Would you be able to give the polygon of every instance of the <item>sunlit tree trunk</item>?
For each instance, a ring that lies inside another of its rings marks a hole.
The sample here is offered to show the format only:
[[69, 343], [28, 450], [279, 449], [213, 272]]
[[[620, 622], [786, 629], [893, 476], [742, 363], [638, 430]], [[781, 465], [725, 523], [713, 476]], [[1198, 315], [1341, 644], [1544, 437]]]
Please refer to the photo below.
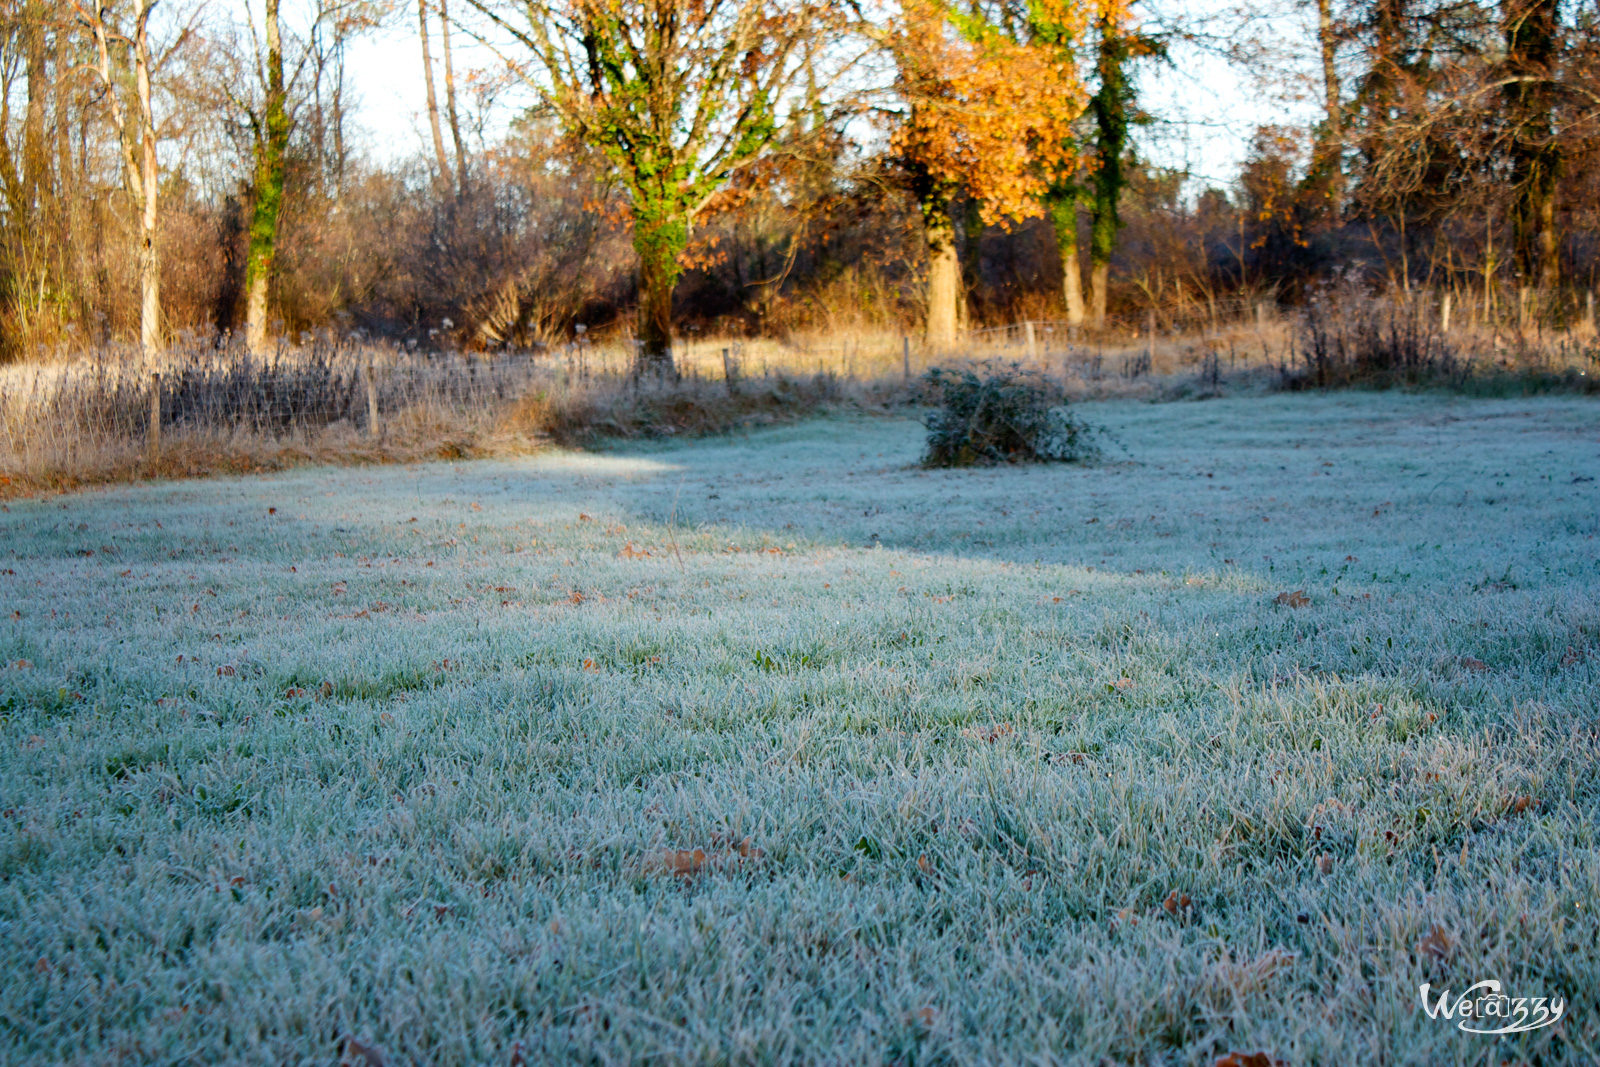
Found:
[[443, 137], [435, 87], [429, 33], [428, 0], [419, 0], [417, 5], [419, 34], [422, 51], [425, 95], [429, 124], [437, 165], [436, 180], [442, 185], [449, 181], [450, 167]]
[[[107, 22], [107, 0], [97, 0], [91, 13], [86, 13], [96, 52], [96, 72], [106, 90], [106, 99], [121, 148], [126, 183], [139, 207], [140, 231], [138, 254], [141, 288], [140, 345], [147, 356], [162, 351], [159, 252], [157, 240], [159, 219], [156, 141], [152, 96], [148, 20], [157, 0], [138, 0], [132, 36], [120, 38], [131, 45], [137, 106], [137, 130], [131, 130], [122, 101], [120, 81], [113, 68], [109, 44], [115, 33]], [[137, 157], [133, 145], [138, 142]]]
[[465, 191], [468, 177], [466, 153], [458, 115], [456, 86], [454, 76], [447, 0], [438, 0], [447, 115], [455, 156], [457, 190], [458, 194]]
[[1344, 135], [1342, 88], [1337, 65], [1338, 36], [1333, 17], [1332, 0], [1317, 0], [1318, 32], [1324, 95], [1324, 120], [1318, 138], [1312, 168], [1315, 175], [1323, 182], [1331, 211], [1336, 215], [1342, 212], [1345, 189], [1343, 165]]
[[954, 226], [946, 208], [924, 213], [924, 230], [928, 262], [926, 339], [932, 349], [948, 349], [955, 345], [959, 336], [960, 304], [962, 292], [961, 273]]
[[957, 235], [952, 214], [952, 183], [930, 172], [927, 168], [913, 164], [911, 168], [911, 188], [922, 218], [924, 244], [927, 260], [925, 341], [934, 350], [953, 348], [959, 336], [961, 317], [960, 304], [963, 292]]
[[31, 212], [40, 211], [49, 195], [48, 151], [45, 139], [45, 108], [52, 86], [47, 66], [44, 25], [45, 13], [36, 2], [24, 8], [20, 26], [24, 39], [26, 78], [26, 106], [23, 142], [23, 178]]
[[134, 42], [136, 88], [139, 108], [140, 152], [140, 183], [143, 193], [142, 199], [140, 247], [141, 303], [141, 346], [147, 354], [159, 352], [162, 346], [161, 329], [160, 262], [158, 246], [158, 190], [156, 133], [153, 110], [148, 31], [148, 16], [156, 0], [142, 0], [136, 23]]
[[1050, 212], [1063, 272], [1063, 294], [1068, 325], [1073, 326], [1083, 325], [1085, 312], [1078, 234], [1078, 203], [1075, 189], [1062, 192], [1053, 192], [1050, 202]]

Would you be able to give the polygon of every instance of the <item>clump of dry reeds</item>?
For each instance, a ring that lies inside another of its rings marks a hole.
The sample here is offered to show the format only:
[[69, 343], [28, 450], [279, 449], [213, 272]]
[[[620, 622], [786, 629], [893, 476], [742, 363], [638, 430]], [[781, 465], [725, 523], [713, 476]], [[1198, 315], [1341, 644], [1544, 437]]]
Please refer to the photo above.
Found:
[[72, 363], [11, 368], [0, 374], [0, 492], [14, 493], [132, 479], [265, 470], [308, 462], [385, 462], [519, 453], [550, 444], [581, 445], [603, 438], [709, 434], [801, 417], [820, 408], [861, 399], [883, 401], [827, 372], [808, 374], [768, 373], [731, 382], [693, 376], [670, 382], [636, 381], [627, 373], [593, 367], [580, 352], [546, 351], [481, 357], [319, 341], [260, 359], [238, 350], [195, 345], [176, 347], [155, 367], [127, 351], [99, 349]]

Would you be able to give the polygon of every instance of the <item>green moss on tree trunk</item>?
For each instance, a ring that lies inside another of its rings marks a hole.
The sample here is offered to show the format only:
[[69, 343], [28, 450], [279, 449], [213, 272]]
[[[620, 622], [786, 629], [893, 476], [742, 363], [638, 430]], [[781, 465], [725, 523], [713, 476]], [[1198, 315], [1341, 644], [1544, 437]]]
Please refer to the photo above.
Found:
[[655, 211], [635, 212], [633, 243], [639, 262], [638, 348], [635, 369], [636, 375], [676, 377], [672, 351], [672, 304], [675, 287], [682, 272], [680, 257], [688, 244], [688, 224], [686, 212], [657, 207]]

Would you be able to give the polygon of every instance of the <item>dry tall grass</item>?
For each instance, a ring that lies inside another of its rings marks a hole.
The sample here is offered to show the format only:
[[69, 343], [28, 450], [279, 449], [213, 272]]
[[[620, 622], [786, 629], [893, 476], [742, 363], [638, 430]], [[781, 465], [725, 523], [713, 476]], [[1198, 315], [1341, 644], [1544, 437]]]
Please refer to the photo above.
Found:
[[[688, 336], [675, 354], [682, 379], [671, 383], [635, 382], [627, 337], [590, 340], [534, 351], [468, 355], [314, 337], [258, 360], [239, 350], [191, 341], [176, 345], [156, 363], [127, 348], [102, 347], [57, 361], [0, 368], [0, 496], [135, 479], [274, 469], [306, 463], [362, 463], [515, 454], [552, 444], [587, 445], [602, 438], [709, 434], [804, 416], [834, 406], [876, 410], [924, 403], [922, 377], [928, 369], [1006, 360], [1050, 380], [1072, 399], [1207, 396], [1230, 390], [1359, 384], [1447, 384], [1493, 391], [1559, 388], [1590, 390], [1600, 378], [1600, 350], [1591, 327], [1528, 336], [1462, 325], [1443, 335], [1419, 301], [1391, 314], [1380, 300], [1277, 315], [1256, 304], [1227, 320], [1147, 317], [1144, 329], [1092, 332], [1045, 320], [971, 331], [956, 350], [933, 350], [895, 333], [874, 330], [752, 339]], [[1373, 339], [1391, 336], [1449, 359], [1388, 376], [1368, 374]], [[151, 449], [151, 393], [160, 396], [159, 451]]]

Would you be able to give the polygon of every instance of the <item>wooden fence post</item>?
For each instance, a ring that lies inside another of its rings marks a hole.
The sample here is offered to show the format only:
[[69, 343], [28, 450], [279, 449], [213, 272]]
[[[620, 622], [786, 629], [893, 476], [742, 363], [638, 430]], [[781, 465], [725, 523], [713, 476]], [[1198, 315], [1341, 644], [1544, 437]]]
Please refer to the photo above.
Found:
[[1147, 321], [1147, 359], [1149, 364], [1148, 371], [1153, 374], [1154, 369], [1153, 365], [1154, 361], [1156, 329], [1156, 311], [1152, 309], [1148, 312]]
[[731, 349], [723, 346], [721, 353], [724, 372], [725, 384], [728, 393], [731, 397], [736, 393], [738, 374], [737, 367], [731, 356]]
[[1595, 296], [1593, 290], [1588, 290], [1586, 294], [1585, 312], [1584, 319], [1586, 325], [1589, 332], [1594, 332], [1596, 327], [1595, 304]]
[[1265, 325], [1265, 303], [1258, 300], [1255, 304], [1255, 313], [1256, 329], [1259, 331], [1263, 330]]
[[161, 451], [161, 376], [159, 372], [152, 372], [149, 401], [148, 455], [149, 461], [153, 465], [159, 462]]
[[1451, 323], [1452, 299], [1453, 293], [1447, 289], [1442, 297], [1441, 310], [1441, 333], [1445, 335], [1449, 334]]
[[1030, 319], [1024, 323], [1025, 342], [1028, 358], [1033, 359], [1037, 358], [1037, 351], [1035, 325]]
[[378, 441], [381, 430], [378, 411], [378, 395], [372, 361], [368, 360], [364, 368], [364, 373], [368, 420], [368, 438], [373, 441]]

